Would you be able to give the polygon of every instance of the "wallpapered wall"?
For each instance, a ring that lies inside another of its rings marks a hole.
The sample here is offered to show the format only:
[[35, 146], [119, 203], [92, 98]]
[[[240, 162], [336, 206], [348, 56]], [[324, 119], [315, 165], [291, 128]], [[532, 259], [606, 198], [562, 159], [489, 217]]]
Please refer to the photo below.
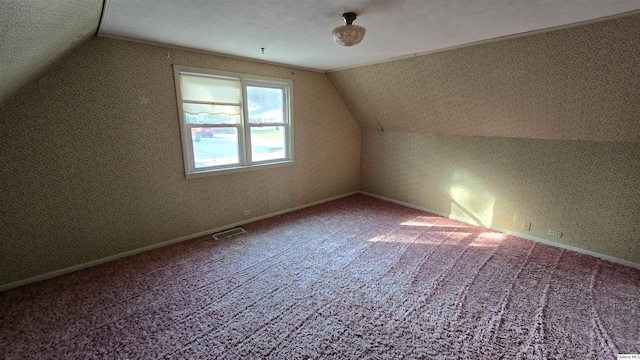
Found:
[[475, 46], [396, 61], [328, 73], [350, 110], [362, 129], [379, 129], [381, 123], [384, 130], [422, 132], [455, 135], [508, 137], [548, 139], [609, 141], [640, 141], [640, 14], [599, 23]]
[[0, 51], [0, 102], [5, 99], [43, 71], [64, 53], [95, 34], [99, 23], [103, 4], [103, 0], [87, 0], [79, 1], [57, 0], [2, 0], [0, 8], [0, 28], [2, 51]]
[[[640, 263], [640, 49], [640, 15], [611, 21], [392, 62], [335, 72], [329, 74], [363, 131], [361, 157], [361, 190], [462, 217], [476, 223], [522, 232], [522, 222], [532, 222], [530, 235]], [[548, 229], [564, 232], [561, 238], [548, 235]], [[379, 131], [379, 121], [386, 132]], [[625, 140], [621, 142], [608, 142], [604, 140]]]
[[[43, 76], [18, 92], [0, 106], [1, 182], [0, 208], [2, 236], [0, 240], [0, 284], [17, 280], [243, 220], [242, 211], [248, 209], [257, 216], [358, 190], [359, 172], [360, 129], [325, 74], [104, 38], [95, 38], [71, 52]], [[293, 79], [295, 164], [286, 167], [185, 180], [172, 64]]]
[[[428, 134], [369, 130], [362, 133], [361, 190], [454, 215], [487, 227], [496, 227], [529, 234], [541, 238], [640, 263], [640, 143], [624, 143], [452, 136]], [[547, 235], [549, 229], [564, 232], [560, 238]], [[521, 229], [524, 222], [532, 222], [530, 233]]]

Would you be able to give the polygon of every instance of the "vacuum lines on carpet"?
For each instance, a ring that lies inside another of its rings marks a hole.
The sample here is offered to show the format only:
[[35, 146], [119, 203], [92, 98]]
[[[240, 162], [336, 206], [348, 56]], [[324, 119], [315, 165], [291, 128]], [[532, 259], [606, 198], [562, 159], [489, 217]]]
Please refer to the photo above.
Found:
[[562, 249], [548, 246], [360, 195], [357, 195], [242, 226], [247, 232], [224, 240], [212, 240], [210, 236], [166, 247], [0, 294], [0, 359], [39, 358], [133, 358], [290, 359], [323, 358], [396, 359], [496, 359], [500, 358], [563, 359], [610, 359], [621, 353], [640, 353], [640, 271]]

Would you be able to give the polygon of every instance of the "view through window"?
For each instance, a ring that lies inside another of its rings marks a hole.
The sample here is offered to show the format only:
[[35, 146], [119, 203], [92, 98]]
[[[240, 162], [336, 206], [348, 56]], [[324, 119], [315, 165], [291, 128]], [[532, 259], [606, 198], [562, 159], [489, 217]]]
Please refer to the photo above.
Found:
[[286, 79], [274, 79], [241, 74], [213, 71], [174, 66], [185, 159], [185, 168], [187, 175], [191, 174], [251, 167], [292, 161], [291, 81]]

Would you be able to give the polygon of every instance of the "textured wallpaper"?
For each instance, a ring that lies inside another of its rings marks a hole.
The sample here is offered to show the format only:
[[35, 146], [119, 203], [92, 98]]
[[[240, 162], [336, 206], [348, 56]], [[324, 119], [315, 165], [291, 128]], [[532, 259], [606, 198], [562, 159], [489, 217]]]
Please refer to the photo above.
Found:
[[[493, 226], [524, 233], [588, 250], [640, 263], [640, 143], [622, 143], [453, 136], [371, 130], [362, 132], [361, 179], [361, 190], [454, 215], [487, 227]], [[547, 235], [549, 229], [562, 232], [562, 238]], [[531, 222], [531, 232], [521, 230], [523, 222]]]
[[0, 101], [3, 100], [46, 68], [62, 54], [94, 34], [98, 27], [103, 4], [103, 0], [84, 0], [80, 1], [66, 0], [2, 0], [0, 4], [0, 43], [3, 47], [0, 56]]
[[[2, 187], [0, 198], [0, 283], [6, 283], [243, 220], [242, 210], [251, 210], [254, 217], [358, 190], [359, 180], [360, 129], [325, 74], [110, 39], [95, 38], [72, 51], [41, 77], [8, 99], [0, 108], [0, 183]], [[293, 79], [295, 165], [277, 168], [185, 180], [172, 64]]]
[[[533, 236], [640, 263], [640, 41], [640, 14], [590, 25], [335, 72], [328, 74], [363, 131], [361, 155], [361, 190], [436, 210], [479, 224], [528, 233]], [[560, 238], [548, 234], [548, 230], [563, 232]], [[523, 230], [523, 222], [532, 224], [530, 231]]]
[[380, 129], [380, 123], [385, 130], [457, 135], [603, 141], [640, 141], [640, 33], [640, 14], [595, 24], [464, 48], [412, 58], [329, 73], [342, 97], [362, 129]]

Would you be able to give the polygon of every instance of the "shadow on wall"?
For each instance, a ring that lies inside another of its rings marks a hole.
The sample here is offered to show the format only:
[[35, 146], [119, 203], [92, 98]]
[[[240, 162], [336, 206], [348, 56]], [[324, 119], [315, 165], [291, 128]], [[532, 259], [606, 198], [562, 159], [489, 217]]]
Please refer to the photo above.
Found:
[[495, 201], [495, 197], [487, 191], [480, 180], [475, 176], [464, 170], [455, 170], [449, 192], [451, 200], [450, 217], [464, 221], [468, 221], [477, 225], [489, 228], [492, 224]]

